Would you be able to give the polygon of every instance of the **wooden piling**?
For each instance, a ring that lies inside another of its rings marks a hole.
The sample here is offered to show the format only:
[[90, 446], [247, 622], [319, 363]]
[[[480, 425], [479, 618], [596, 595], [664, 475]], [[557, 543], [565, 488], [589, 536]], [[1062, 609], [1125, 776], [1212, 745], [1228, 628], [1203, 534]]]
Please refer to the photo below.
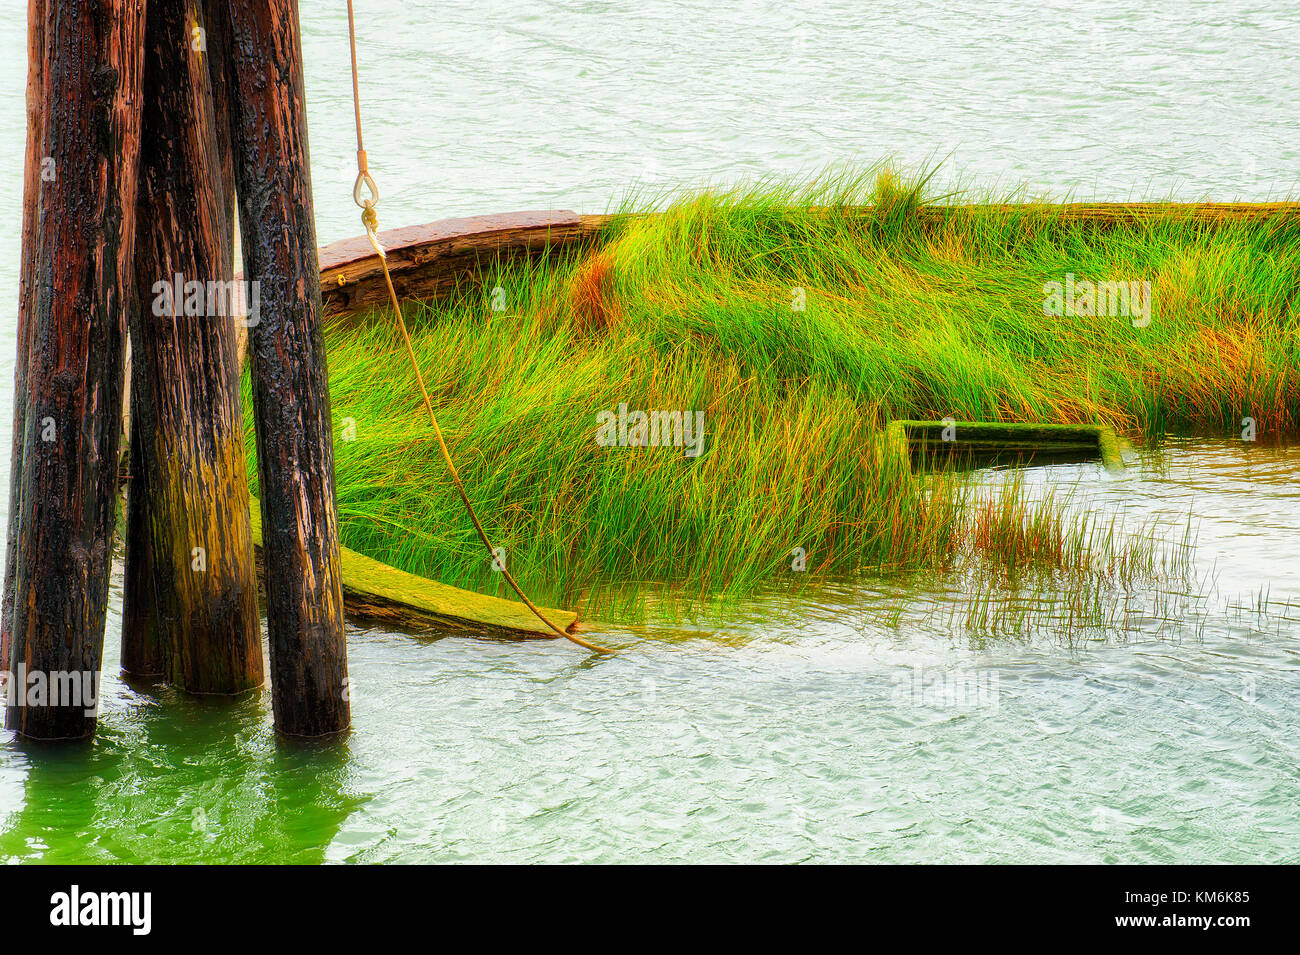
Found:
[[232, 0], [216, 6], [226, 19], [221, 26], [228, 43], [226, 70], [245, 277], [260, 283], [260, 320], [250, 328], [249, 354], [253, 391], [267, 583], [267, 607], [275, 724], [280, 733], [310, 738], [344, 731], [350, 723], [337, 519], [334, 494], [332, 431], [322, 327], [321, 299], [310, 182], [297, 0]]
[[143, 118], [135, 254], [139, 306], [132, 312], [132, 444], [123, 635], [123, 670], [140, 677], [161, 676], [190, 693], [234, 694], [262, 686], [263, 671], [236, 346], [236, 326], [247, 303], [242, 287], [233, 283], [232, 200], [209, 74], [208, 28], [197, 0], [149, 0], [146, 14]]
[[28, 76], [26, 96], [26, 143], [22, 213], [21, 256], [14, 393], [10, 491], [2, 602], [0, 606], [0, 669], [12, 671], [10, 655], [13, 616], [15, 560], [23, 467], [28, 358], [30, 347], [30, 314], [33, 298], [36, 255], [36, 229], [39, 218], [39, 201], [41, 188], [42, 110], [45, 50], [44, 35], [45, 0], [28, 0]]
[[27, 333], [30, 343], [24, 409], [13, 583], [12, 661], [16, 676], [6, 707], [6, 727], [25, 737], [45, 739], [83, 738], [94, 733], [116, 508], [127, 312], [134, 294], [133, 255], [143, 47], [143, 5], [132, 0], [44, 0], [40, 145], [41, 176]]
[[152, 523], [148, 506], [148, 496], [143, 489], [147, 481], [142, 453], [142, 435], [146, 429], [139, 422], [145, 418], [137, 393], [148, 385], [142, 380], [143, 371], [132, 341], [133, 358], [129, 370], [129, 404], [133, 420], [130, 427], [124, 576], [124, 591], [120, 666], [124, 678], [140, 683], [152, 683], [164, 680], [168, 676], [169, 656], [162, 644], [153, 594], [154, 586]]

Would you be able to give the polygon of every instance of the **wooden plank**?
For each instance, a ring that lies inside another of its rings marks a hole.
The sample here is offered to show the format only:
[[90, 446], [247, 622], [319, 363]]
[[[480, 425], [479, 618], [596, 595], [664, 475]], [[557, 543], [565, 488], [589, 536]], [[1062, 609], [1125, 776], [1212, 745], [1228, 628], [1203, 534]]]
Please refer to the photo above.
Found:
[[931, 421], [898, 419], [887, 425], [884, 439], [890, 451], [909, 460], [968, 457], [976, 461], [994, 461], [1004, 463], [1061, 460], [1099, 460], [1111, 471], [1124, 470], [1117, 437], [1111, 429], [1102, 425], [1034, 423]]
[[1106, 225], [1142, 224], [1160, 220], [1183, 220], [1201, 224], [1224, 224], [1257, 221], [1275, 217], [1300, 217], [1300, 202], [1093, 202], [1089, 203], [1033, 203], [950, 205], [937, 204], [924, 206], [918, 211], [923, 218], [937, 220], [960, 214], [992, 214], [1026, 216], [1072, 223]]
[[[380, 232], [380, 239], [386, 250], [395, 289], [402, 300], [436, 297], [452, 290], [461, 282], [477, 280], [479, 269], [497, 262], [548, 255], [589, 238], [581, 217], [569, 210], [509, 213], [452, 219]], [[365, 236], [335, 242], [320, 250], [322, 296], [327, 316], [335, 317], [386, 304], [387, 298], [380, 261]]]
[[[450, 631], [544, 639], [559, 639], [521, 603], [468, 591], [407, 573], [344, 547], [340, 547], [345, 611], [359, 619], [379, 622], [417, 633]], [[572, 630], [576, 624], [576, 615], [567, 611], [543, 608], [543, 612], [560, 626]], [[261, 515], [255, 500], [251, 509], [253, 542], [260, 551], [262, 544]]]
[[[397, 228], [378, 233], [387, 253], [395, 288], [401, 300], [435, 297], [450, 291], [466, 280], [477, 280], [480, 269], [494, 263], [548, 255], [593, 240], [598, 234], [602, 217], [580, 216], [568, 210], [505, 213], [441, 220], [422, 225]], [[337, 318], [385, 304], [388, 300], [379, 259], [365, 235], [335, 242], [319, 250], [323, 304], [328, 317]]]

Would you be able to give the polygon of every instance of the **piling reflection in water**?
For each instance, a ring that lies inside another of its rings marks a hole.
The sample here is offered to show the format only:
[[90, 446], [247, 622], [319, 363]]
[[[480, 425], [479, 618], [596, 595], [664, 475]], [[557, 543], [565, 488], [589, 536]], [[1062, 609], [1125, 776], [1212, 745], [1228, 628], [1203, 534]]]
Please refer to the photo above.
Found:
[[152, 695], [118, 684], [111, 717], [103, 722], [97, 741], [64, 748], [7, 746], [4, 756], [5, 770], [22, 770], [20, 806], [0, 822], [0, 857], [7, 861], [78, 862], [230, 862], [319, 863], [344, 819], [368, 800], [352, 788], [349, 747], [345, 740], [309, 743], [278, 742], [267, 721], [268, 693], [238, 698], [184, 697], [168, 689]]

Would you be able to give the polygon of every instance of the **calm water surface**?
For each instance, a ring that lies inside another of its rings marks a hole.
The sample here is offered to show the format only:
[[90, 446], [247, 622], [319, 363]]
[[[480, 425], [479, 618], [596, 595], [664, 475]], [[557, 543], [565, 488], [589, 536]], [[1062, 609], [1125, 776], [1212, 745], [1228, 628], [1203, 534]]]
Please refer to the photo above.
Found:
[[[650, 624], [610, 635], [631, 648], [612, 660], [586, 660], [567, 645], [417, 639], [375, 630], [349, 631], [355, 730], [345, 745], [312, 750], [276, 745], [266, 698], [218, 704], [139, 694], [117, 681], [118, 605], [109, 618], [100, 737], [91, 745], [57, 752], [0, 742], [0, 859], [52, 861], [817, 860], [942, 861], [1297, 861], [1300, 857], [1300, 729], [1300, 450], [1224, 441], [1174, 441], [1115, 478], [1090, 465], [1034, 470], [1028, 480], [1071, 489], [1077, 504], [1120, 514], [1133, 526], [1155, 519], [1177, 541], [1191, 513], [1197, 538], [1194, 579], [1186, 586], [1127, 595], [1121, 620], [1063, 639], [1060, 590], [997, 599], [1031, 605], [1033, 625], [996, 638], [969, 626], [976, 597], [962, 579], [844, 582], [797, 601], [759, 601], [725, 622]], [[893, 154], [910, 163], [948, 157], [948, 176], [1080, 197], [1278, 198], [1295, 189], [1300, 14], [1283, 5], [1171, 3], [1154, 12], [1122, 4], [1039, 4], [1018, 20], [982, 3], [862, 5], [834, 3], [691, 4], [359, 2], [368, 147], [383, 193], [384, 226], [517, 208], [603, 209], [635, 182], [656, 187], [799, 171]], [[341, 4], [302, 4], [319, 236], [323, 242], [355, 234], [347, 55]], [[11, 3], [0, 14], [0, 165], [12, 172], [0, 198], [0, 286], [13, 292], [0, 306], [0, 447], [8, 449], [23, 131], [23, 11]]]

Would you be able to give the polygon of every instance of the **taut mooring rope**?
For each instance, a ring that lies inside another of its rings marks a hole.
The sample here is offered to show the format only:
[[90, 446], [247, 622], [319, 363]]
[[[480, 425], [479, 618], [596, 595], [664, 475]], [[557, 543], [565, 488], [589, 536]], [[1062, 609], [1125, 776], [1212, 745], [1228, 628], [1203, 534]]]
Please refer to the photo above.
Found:
[[[376, 205], [379, 199], [378, 189], [368, 170], [367, 156], [363, 145], [353, 6], [353, 0], [347, 0], [348, 19], [357, 150], [358, 175], [354, 187], [354, 200], [362, 209], [361, 219], [366, 228], [367, 238], [379, 257], [394, 316], [403, 338], [428, 416], [450, 475], [468, 514], [483, 544], [518, 597], [538, 619], [558, 635], [584, 648], [601, 653], [613, 653], [610, 649], [593, 644], [557, 626], [532, 602], [499, 558], [478, 517], [451, 457], [429, 397], [404, 320], [388, 267], [385, 250], [378, 238]], [[370, 193], [368, 198], [362, 199], [363, 186]]]

